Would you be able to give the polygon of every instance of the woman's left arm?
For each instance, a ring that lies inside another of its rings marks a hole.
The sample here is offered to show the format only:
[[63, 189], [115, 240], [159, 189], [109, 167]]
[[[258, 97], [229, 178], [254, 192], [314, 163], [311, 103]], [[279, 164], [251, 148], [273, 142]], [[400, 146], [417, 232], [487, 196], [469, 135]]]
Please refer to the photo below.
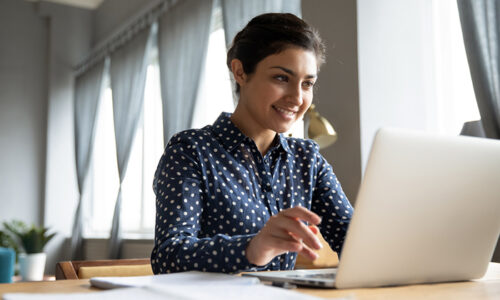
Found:
[[322, 223], [318, 226], [324, 238], [328, 242], [332, 249], [340, 255], [347, 230], [353, 213], [353, 209], [345, 194], [342, 189], [341, 185], [333, 171], [331, 166], [317, 150], [316, 153], [316, 171], [317, 169], [315, 184], [312, 201], [311, 210], [322, 217]]

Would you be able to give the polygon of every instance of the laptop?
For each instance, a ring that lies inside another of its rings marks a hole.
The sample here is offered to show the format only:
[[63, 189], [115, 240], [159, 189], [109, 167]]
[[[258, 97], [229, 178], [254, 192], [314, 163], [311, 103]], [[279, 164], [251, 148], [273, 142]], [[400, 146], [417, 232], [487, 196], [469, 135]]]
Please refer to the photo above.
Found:
[[346, 236], [340, 261], [337, 269], [327, 269], [245, 273], [244, 276], [253, 276], [265, 281], [331, 288], [352, 288], [470, 280], [482, 277], [485, 273], [494, 251], [500, 232], [500, 141], [482, 138], [442, 136], [399, 129], [381, 129], [376, 134], [364, 176], [355, 205], [355, 210]]

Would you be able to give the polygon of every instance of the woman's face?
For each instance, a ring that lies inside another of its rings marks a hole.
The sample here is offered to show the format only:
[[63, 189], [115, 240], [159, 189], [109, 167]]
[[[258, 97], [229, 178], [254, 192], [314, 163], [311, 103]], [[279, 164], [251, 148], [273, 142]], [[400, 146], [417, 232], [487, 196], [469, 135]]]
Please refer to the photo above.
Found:
[[313, 98], [313, 86], [317, 77], [317, 62], [313, 52], [296, 47], [291, 47], [279, 53], [268, 56], [258, 63], [253, 74], [248, 75], [244, 73], [241, 77], [235, 76], [240, 86], [240, 99], [238, 104], [247, 115], [246, 119], [262, 130], [270, 130], [280, 133], [288, 131], [294, 122], [300, 119], [310, 106]]

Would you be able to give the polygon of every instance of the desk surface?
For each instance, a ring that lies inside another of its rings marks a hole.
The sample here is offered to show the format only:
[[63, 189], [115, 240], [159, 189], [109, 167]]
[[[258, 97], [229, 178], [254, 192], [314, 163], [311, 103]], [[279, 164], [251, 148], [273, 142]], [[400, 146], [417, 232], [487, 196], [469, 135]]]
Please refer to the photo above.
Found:
[[[490, 263], [487, 274], [481, 279], [472, 281], [464, 282], [433, 284], [427, 284], [395, 287], [339, 290], [333, 289], [315, 289], [299, 288], [295, 290], [298, 292], [308, 294], [323, 298], [348, 297], [355, 299], [465, 299], [499, 299], [500, 295], [500, 263]], [[22, 292], [27, 293], [64, 293], [87, 292], [97, 292], [100, 290], [90, 286], [89, 280], [81, 279], [83, 280], [66, 280], [47, 282], [23, 282], [8, 284], [0, 284], [0, 296], [6, 293]]]

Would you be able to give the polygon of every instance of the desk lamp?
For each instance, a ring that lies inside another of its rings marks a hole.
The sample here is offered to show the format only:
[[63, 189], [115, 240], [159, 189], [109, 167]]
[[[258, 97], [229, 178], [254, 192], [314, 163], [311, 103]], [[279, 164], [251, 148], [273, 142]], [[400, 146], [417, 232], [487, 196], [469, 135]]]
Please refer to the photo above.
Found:
[[304, 118], [305, 138], [309, 138], [317, 142], [320, 148], [323, 149], [333, 144], [337, 139], [337, 134], [330, 122], [325, 118], [320, 115], [315, 109], [315, 105], [313, 103], [306, 113]]

